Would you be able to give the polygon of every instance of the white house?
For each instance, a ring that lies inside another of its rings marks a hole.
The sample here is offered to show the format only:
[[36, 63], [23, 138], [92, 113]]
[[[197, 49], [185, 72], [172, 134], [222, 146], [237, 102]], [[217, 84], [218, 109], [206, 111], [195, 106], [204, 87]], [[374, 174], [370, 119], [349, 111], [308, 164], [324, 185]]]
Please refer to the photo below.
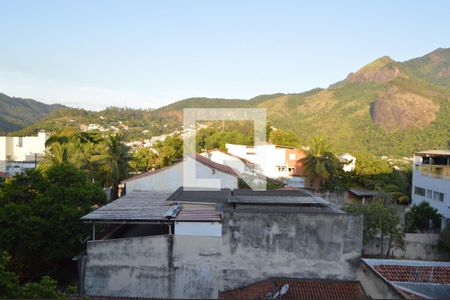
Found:
[[348, 153], [342, 153], [344, 154], [340, 154], [338, 157], [341, 162], [345, 164], [343, 168], [344, 171], [346, 172], [350, 172], [354, 170], [356, 166], [356, 158]]
[[[183, 185], [183, 168], [187, 165], [188, 161], [193, 161], [192, 157], [187, 157], [185, 161], [180, 161], [175, 163], [171, 166], [165, 168], [144, 173], [122, 181], [123, 184], [125, 184], [127, 193], [134, 191], [146, 191], [173, 192]], [[196, 177], [200, 179], [219, 179], [221, 184], [221, 188], [236, 189], [238, 188], [238, 180], [239, 172], [231, 167], [216, 163], [200, 155], [195, 154]]]
[[251, 174], [255, 172], [255, 165], [251, 162], [241, 157], [223, 151], [218, 149], [214, 149], [206, 152], [199, 154], [217, 163], [228, 166], [238, 171], [242, 174]]
[[20, 162], [34, 162], [36, 158], [42, 156], [45, 152], [46, 147], [45, 144], [48, 138], [49, 138], [49, 134], [44, 132], [39, 132], [37, 136], [19, 137], [12, 137], [4, 136], [0, 137], [0, 171], [4, 172], [8, 172], [8, 167], [10, 166], [10, 162], [15, 162], [16, 164]]
[[450, 218], [450, 150], [431, 150], [427, 151], [419, 152], [414, 155], [414, 163], [412, 185], [412, 204], [418, 204], [424, 201], [429, 203], [432, 207], [436, 208], [443, 217], [443, 228], [446, 227]]
[[255, 171], [268, 177], [277, 179], [297, 177], [304, 177], [303, 165], [300, 160], [305, 157], [305, 153], [298, 149], [290, 147], [284, 147], [271, 144], [256, 146], [251, 146], [231, 144], [226, 144], [227, 152], [233, 155], [241, 158], [254, 164], [255, 166]]

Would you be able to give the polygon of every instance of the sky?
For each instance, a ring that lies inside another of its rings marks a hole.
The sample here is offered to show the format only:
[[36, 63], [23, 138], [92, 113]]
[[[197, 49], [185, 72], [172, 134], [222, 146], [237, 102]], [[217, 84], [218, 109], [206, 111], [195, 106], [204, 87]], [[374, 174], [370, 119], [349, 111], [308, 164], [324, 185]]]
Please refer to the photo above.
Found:
[[213, 97], [247, 99], [263, 94], [301, 92], [318, 87], [325, 87], [346, 77], [349, 73], [386, 54], [399, 62], [421, 56], [440, 47], [450, 48], [450, 1], [262, 1], [214, 1], [88, 0], [84, 1], [46, 0], [0, 0], [0, 91], [11, 96], [32, 98], [47, 103], [58, 103], [95, 110], [111, 106], [142, 108], [157, 108], [188, 97]]

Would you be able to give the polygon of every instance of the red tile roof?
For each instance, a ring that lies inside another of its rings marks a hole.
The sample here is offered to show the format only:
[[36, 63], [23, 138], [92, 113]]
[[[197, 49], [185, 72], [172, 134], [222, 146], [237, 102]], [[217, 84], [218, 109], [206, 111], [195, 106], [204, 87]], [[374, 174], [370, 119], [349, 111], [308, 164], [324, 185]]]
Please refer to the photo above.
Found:
[[365, 299], [367, 298], [359, 282], [353, 281], [318, 280], [299, 279], [271, 279], [260, 282], [238, 289], [218, 294], [220, 299], [266, 299], [269, 293], [275, 293], [280, 290], [283, 285], [288, 284], [289, 288], [286, 294], [281, 298], [288, 299]]
[[389, 281], [407, 282], [426, 283], [446, 284], [450, 284], [450, 267], [442, 266], [418, 266], [396, 265], [373, 265], [374, 269]]

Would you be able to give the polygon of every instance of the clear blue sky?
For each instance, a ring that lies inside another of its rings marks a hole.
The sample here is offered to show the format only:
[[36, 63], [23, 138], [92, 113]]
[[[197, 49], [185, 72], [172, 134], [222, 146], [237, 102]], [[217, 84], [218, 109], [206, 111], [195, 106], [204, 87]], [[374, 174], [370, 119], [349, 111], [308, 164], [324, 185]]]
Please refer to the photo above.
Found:
[[15, 96], [30, 97], [49, 103], [57, 102], [92, 109], [100, 109], [110, 105], [134, 107], [155, 108], [183, 98], [198, 96], [238, 98], [249, 98], [262, 94], [281, 92], [300, 92], [317, 87], [325, 87], [344, 78], [348, 73], [385, 54], [401, 61], [423, 55], [439, 47], [450, 47], [450, 1], [324, 1], [168, 1], [114, 1], [110, 0], [68, 1], [40, 1], [0, 0], [0, 92]]

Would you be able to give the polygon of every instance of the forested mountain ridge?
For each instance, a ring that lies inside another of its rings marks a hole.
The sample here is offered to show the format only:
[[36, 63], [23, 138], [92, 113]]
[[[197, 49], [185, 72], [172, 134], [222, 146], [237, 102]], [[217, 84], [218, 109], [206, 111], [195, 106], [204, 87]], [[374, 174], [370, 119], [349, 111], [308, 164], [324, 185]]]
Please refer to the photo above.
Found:
[[30, 99], [11, 97], [0, 92], [0, 134], [4, 134], [5, 132], [18, 130], [26, 126], [29, 126], [50, 113], [50, 112], [65, 107], [62, 105], [57, 104], [49, 105]]
[[386, 55], [372, 62], [325, 89], [315, 89], [302, 93], [263, 95], [247, 100], [237, 99], [191, 98], [175, 102], [155, 110], [141, 110], [110, 108], [100, 112], [70, 109], [55, 112], [30, 127], [26, 128], [18, 133], [29, 134], [39, 129], [54, 130], [89, 123], [97, 123], [118, 126], [119, 121], [130, 127], [131, 138], [136, 139], [173, 131], [182, 125], [182, 108], [225, 108], [258, 107], [267, 109], [268, 118], [276, 128], [293, 131], [306, 143], [312, 136], [323, 135], [329, 139], [336, 151], [357, 152], [368, 152], [378, 155], [410, 156], [414, 151], [435, 148], [446, 148], [450, 135], [450, 49], [440, 48], [424, 56], [399, 63]]

